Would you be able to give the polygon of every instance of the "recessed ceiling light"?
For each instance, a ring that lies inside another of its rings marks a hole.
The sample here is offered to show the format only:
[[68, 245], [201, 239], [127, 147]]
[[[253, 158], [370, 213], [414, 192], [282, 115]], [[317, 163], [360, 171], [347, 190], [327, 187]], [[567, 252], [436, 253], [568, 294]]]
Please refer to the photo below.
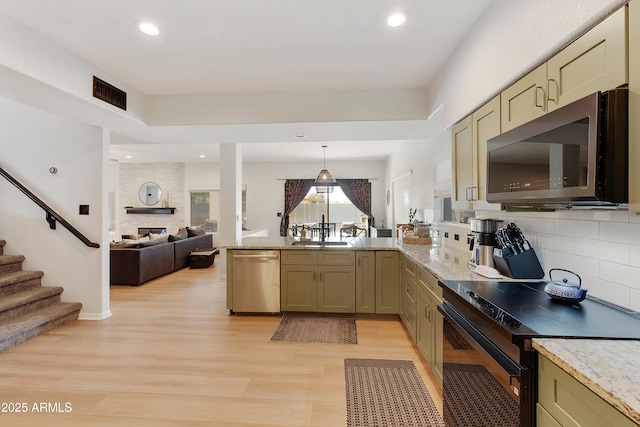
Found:
[[203, 154], [199, 155], [200, 158], [204, 158], [207, 157]]
[[303, 133], [297, 133], [293, 135], [296, 138], [301, 139], [306, 138], [307, 135]]
[[132, 159], [134, 157], [130, 155], [126, 155], [125, 158], [130, 159]]
[[159, 29], [153, 24], [149, 22], [143, 22], [138, 25], [139, 30], [146, 34], [150, 35], [155, 36], [159, 34]]
[[395, 12], [387, 16], [386, 20], [386, 24], [391, 27], [397, 27], [403, 25], [406, 21], [408, 17], [408, 16], [407, 12], [401, 11], [399, 12]]

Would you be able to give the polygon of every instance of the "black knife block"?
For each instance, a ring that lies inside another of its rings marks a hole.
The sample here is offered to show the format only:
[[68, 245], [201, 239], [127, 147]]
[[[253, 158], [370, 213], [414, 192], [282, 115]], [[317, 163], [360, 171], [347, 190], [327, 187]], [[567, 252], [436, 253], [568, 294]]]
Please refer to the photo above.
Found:
[[530, 249], [517, 254], [513, 254], [509, 251], [505, 249], [502, 253], [502, 256], [497, 256], [495, 249], [493, 255], [494, 263], [501, 274], [508, 276], [515, 279], [539, 279], [543, 278], [545, 274], [535, 253], [534, 249]]

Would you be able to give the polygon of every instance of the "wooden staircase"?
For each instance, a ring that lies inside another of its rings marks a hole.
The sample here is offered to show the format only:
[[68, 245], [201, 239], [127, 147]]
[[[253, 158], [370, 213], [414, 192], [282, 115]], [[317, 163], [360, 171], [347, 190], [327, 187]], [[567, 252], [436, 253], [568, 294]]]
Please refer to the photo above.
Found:
[[43, 287], [40, 282], [44, 273], [40, 271], [22, 271], [22, 263], [26, 257], [19, 255], [4, 255], [5, 240], [0, 240], [0, 352], [6, 350], [44, 333], [54, 328], [78, 318], [82, 303], [61, 303], [60, 296], [63, 291], [63, 287]]

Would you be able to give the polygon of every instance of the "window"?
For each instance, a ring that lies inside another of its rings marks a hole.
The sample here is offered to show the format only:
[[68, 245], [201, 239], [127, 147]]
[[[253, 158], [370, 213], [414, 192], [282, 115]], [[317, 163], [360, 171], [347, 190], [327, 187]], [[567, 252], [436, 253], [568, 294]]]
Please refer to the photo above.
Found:
[[[335, 227], [331, 227], [331, 231], [337, 233], [340, 228], [346, 224], [354, 224], [366, 229], [368, 217], [353, 205], [345, 195], [339, 186], [335, 186], [332, 193], [318, 193], [316, 187], [312, 187], [304, 199], [294, 210], [290, 216], [289, 224], [295, 224], [300, 225], [305, 224], [311, 226], [315, 224], [319, 224], [322, 220], [322, 215], [325, 215], [325, 221], [335, 225]], [[327, 201], [328, 199], [329, 205], [327, 210]]]
[[206, 231], [211, 232], [218, 232], [218, 226], [219, 211], [218, 202], [218, 191], [194, 191], [190, 193], [191, 215], [191, 226], [204, 226]]

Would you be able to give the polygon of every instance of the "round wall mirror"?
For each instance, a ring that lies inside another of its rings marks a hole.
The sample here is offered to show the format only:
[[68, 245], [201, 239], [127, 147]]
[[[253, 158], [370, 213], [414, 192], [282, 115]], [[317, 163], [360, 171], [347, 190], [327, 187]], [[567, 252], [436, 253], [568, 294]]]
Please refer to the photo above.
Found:
[[161, 197], [162, 193], [161, 189], [159, 185], [153, 182], [147, 182], [142, 184], [139, 190], [139, 197], [142, 203], [149, 206], [153, 205], [159, 202]]

